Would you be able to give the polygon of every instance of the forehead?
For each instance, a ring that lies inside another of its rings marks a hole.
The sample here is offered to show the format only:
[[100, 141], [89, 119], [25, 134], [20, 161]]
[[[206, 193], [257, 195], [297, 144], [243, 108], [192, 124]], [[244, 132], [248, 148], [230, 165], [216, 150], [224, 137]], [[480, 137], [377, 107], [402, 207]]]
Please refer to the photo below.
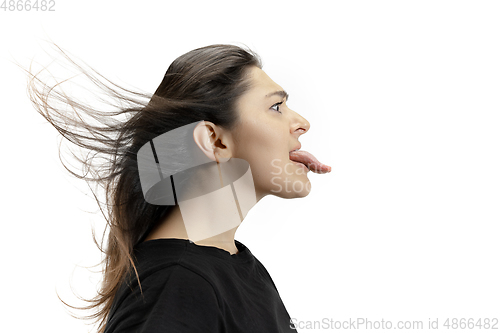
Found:
[[249, 72], [249, 76], [251, 84], [249, 93], [255, 94], [255, 95], [259, 94], [263, 99], [268, 94], [279, 90], [283, 90], [283, 88], [275, 82], [261, 69], [257, 67], [252, 67]]

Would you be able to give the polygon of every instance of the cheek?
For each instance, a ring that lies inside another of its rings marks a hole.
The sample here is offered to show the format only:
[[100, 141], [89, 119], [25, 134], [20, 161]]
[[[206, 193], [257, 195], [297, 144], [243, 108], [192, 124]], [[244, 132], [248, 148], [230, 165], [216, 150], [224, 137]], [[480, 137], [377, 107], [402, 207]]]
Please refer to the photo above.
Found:
[[235, 157], [245, 159], [250, 165], [255, 185], [260, 188], [267, 187], [273, 177], [276, 177], [280, 170], [283, 170], [284, 165], [288, 163], [288, 154], [289, 138], [287, 135], [287, 129], [283, 128], [283, 125], [272, 121], [272, 119], [257, 119], [247, 119], [235, 132], [235, 138], [237, 142], [235, 153]]
[[286, 149], [285, 137], [282, 129], [275, 125], [264, 119], [254, 119], [246, 122], [236, 130], [237, 146], [237, 153], [241, 156], [253, 157], [276, 154], [278, 152], [282, 153], [282, 149]]

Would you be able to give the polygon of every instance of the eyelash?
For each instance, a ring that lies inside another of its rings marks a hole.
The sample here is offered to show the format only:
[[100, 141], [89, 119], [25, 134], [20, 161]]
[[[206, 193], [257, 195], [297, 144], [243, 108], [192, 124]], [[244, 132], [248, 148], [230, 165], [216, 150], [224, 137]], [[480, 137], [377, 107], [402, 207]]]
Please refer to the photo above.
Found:
[[[275, 104], [272, 106], [271, 105], [271, 109], [272, 109], [280, 113], [281, 113], [283, 112], [279, 111], [279, 106], [284, 103], [282, 102], [284, 101], [280, 102], [279, 102]], [[274, 107], [277, 107], [277, 109], [274, 109]]]

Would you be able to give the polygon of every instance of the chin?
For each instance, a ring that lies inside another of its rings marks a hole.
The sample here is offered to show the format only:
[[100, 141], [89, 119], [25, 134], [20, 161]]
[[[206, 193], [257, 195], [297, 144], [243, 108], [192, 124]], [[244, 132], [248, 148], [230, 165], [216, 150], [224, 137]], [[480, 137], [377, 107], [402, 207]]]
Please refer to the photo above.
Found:
[[288, 182], [285, 182], [277, 184], [273, 184], [274, 186], [267, 193], [278, 197], [288, 199], [298, 198], [302, 198], [308, 196], [311, 191], [311, 185], [310, 181], [306, 178], [306, 180], [296, 180]]
[[280, 194], [275, 194], [276, 196], [281, 198], [288, 199], [303, 198], [309, 195], [310, 192], [308, 191], [303, 191], [301, 192], [295, 192]]
[[301, 191], [294, 192], [295, 196], [292, 197], [294, 198], [302, 198], [308, 196], [310, 194], [311, 190], [310, 182], [308, 182], [308, 189], [305, 189]]

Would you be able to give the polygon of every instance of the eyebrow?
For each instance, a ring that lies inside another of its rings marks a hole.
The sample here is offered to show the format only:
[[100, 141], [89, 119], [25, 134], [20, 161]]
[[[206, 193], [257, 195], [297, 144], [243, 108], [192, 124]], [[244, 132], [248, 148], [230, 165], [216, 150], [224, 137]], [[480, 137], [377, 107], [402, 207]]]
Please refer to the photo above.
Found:
[[280, 90], [266, 95], [265, 97], [268, 98], [274, 96], [279, 96], [283, 98], [284, 99], [288, 100], [289, 98], [289, 97], [288, 93], [282, 90]]

